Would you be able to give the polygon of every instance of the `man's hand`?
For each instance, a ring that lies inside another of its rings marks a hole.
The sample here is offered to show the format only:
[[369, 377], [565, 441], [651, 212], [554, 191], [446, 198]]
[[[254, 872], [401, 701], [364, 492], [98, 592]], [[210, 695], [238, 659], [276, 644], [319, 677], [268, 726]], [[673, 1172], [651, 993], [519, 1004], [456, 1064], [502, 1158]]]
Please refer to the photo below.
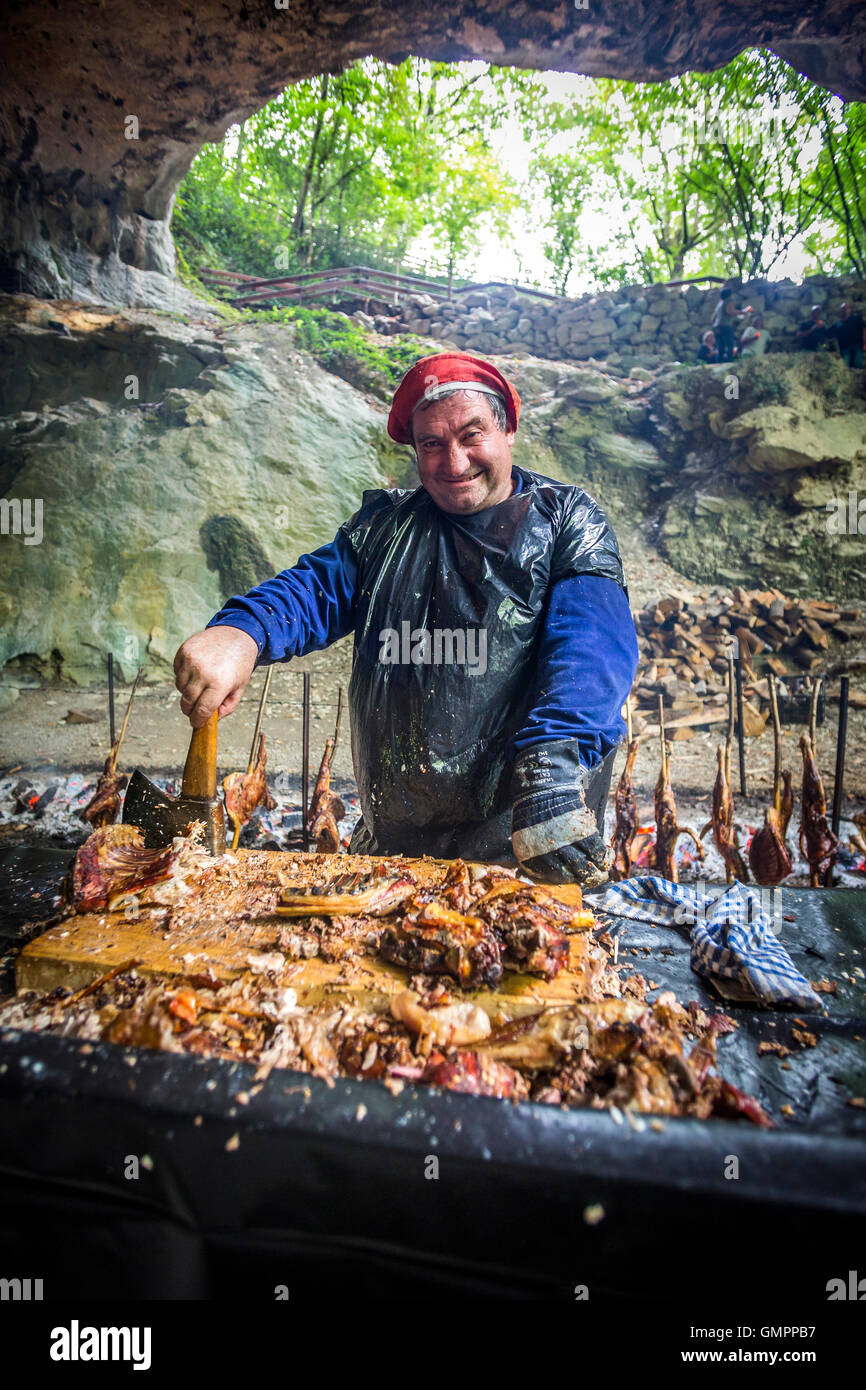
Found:
[[182, 644], [174, 659], [175, 683], [181, 694], [181, 708], [194, 728], [202, 727], [216, 710], [222, 718], [231, 713], [237, 706], [253, 671], [258, 655], [257, 643], [247, 633], [229, 626], [217, 626], [195, 634]]
[[585, 800], [587, 769], [580, 764], [576, 739], [531, 747], [518, 757], [515, 769], [516, 795], [512, 811], [512, 847], [521, 867], [533, 876], [547, 882], [577, 881], [588, 888], [606, 880], [613, 855], [601, 838], [596, 821]]

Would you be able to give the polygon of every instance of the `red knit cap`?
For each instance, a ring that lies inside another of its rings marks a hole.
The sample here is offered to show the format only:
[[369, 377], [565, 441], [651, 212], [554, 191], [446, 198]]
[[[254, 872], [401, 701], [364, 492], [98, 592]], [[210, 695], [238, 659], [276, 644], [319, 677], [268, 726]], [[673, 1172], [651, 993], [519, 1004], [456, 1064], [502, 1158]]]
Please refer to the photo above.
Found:
[[456, 352], [443, 352], [420, 359], [405, 375], [393, 398], [387, 426], [389, 435], [398, 443], [411, 444], [411, 421], [413, 412], [422, 400], [437, 398], [438, 388], [454, 383], [467, 383], [467, 389], [480, 387], [500, 395], [505, 403], [507, 427], [511, 432], [517, 429], [520, 407], [520, 398], [515, 388], [491, 363], [469, 354]]

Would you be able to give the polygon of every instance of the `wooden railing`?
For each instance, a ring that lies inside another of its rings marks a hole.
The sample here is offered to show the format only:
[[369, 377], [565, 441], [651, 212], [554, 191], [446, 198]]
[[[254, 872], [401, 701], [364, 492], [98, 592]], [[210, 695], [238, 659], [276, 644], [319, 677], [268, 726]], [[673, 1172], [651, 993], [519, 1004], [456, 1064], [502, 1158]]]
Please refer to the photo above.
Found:
[[273, 301], [297, 303], [333, 295], [351, 293], [365, 297], [389, 298], [396, 304], [401, 293], [405, 295], [421, 291], [441, 300], [450, 298], [448, 286], [425, 277], [388, 272], [365, 266], [352, 266], [289, 274], [275, 277], [259, 278], [223, 270], [200, 269], [199, 276], [210, 288], [228, 291], [226, 297], [234, 307], [252, 307]]
[[522, 294], [556, 301], [560, 296], [545, 291], [494, 281], [455, 287], [424, 276], [387, 271], [360, 265], [295, 273], [274, 277], [258, 278], [235, 272], [203, 268], [199, 272], [200, 279], [211, 288], [225, 290], [229, 302], [236, 307], [252, 307], [274, 301], [297, 303], [338, 294], [353, 294], [363, 297], [387, 298], [397, 306], [400, 296], [423, 292], [437, 299], [448, 302], [473, 290], [503, 288], [518, 290]]

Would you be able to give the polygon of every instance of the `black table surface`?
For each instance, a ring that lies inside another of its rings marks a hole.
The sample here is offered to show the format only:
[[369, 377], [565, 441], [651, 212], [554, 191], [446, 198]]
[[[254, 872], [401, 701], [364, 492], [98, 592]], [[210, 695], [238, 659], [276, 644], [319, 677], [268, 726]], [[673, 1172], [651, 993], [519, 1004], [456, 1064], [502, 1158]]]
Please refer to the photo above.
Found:
[[[731, 1082], [758, 1097], [777, 1124], [769, 1131], [743, 1121], [664, 1119], [657, 1130], [642, 1116], [637, 1130], [606, 1112], [497, 1101], [408, 1085], [396, 1096], [379, 1083], [340, 1079], [334, 1085], [296, 1072], [274, 1070], [256, 1095], [251, 1065], [0, 1029], [0, 1249], [5, 1267], [46, 1278], [46, 1297], [255, 1297], [284, 1284], [301, 1297], [337, 1292], [354, 1274], [373, 1295], [464, 1294], [570, 1298], [585, 1284], [597, 1300], [666, 1299], [683, 1278], [686, 1256], [705, 1293], [736, 1288], [759, 1298], [772, 1266], [774, 1293], [825, 1296], [826, 1282], [861, 1264], [866, 1228], [866, 1110], [848, 1103], [866, 1092], [866, 898], [850, 890], [782, 890], [783, 940], [806, 977], [837, 982], [818, 1012], [774, 1011], [720, 1003], [689, 968], [687, 939], [681, 931], [615, 919], [621, 959], [663, 988], [735, 1016], [740, 1028], [718, 1041], [719, 1067]], [[32, 918], [50, 916], [67, 855], [23, 849], [0, 854], [6, 889], [0, 924], [7, 963], [33, 931]], [[766, 1038], [792, 1046], [789, 1062], [755, 1049]], [[801, 1048], [790, 1034], [803, 1023], [817, 1046]]]

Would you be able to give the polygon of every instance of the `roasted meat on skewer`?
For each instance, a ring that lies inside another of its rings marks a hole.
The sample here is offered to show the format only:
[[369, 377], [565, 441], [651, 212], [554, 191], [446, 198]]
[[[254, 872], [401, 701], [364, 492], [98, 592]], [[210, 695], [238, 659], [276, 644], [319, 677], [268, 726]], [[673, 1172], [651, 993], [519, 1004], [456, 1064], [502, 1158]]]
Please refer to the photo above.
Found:
[[783, 838], [787, 840], [788, 827], [793, 813], [794, 801], [792, 782], [792, 773], [786, 770], [782, 772], [782, 786], [780, 802], [780, 827]]
[[801, 815], [799, 838], [800, 850], [809, 863], [810, 883], [813, 888], [820, 886], [820, 878], [834, 863], [838, 846], [838, 839], [829, 826], [826, 817], [826, 799], [823, 784], [815, 758], [812, 743], [807, 733], [802, 734], [800, 744], [803, 760], [803, 773]]
[[737, 831], [735, 825], [733, 796], [730, 784], [730, 748], [719, 745], [717, 749], [717, 761], [718, 769], [713, 791], [711, 821], [701, 830], [701, 839], [712, 828], [715, 845], [725, 864], [726, 880], [729, 884], [737, 879], [745, 883], [749, 880], [748, 870], [739, 848]]
[[670, 780], [670, 744], [665, 741], [662, 723], [662, 761], [654, 795], [656, 827], [656, 839], [651, 851], [651, 867], [672, 883], [678, 883], [678, 873], [674, 852], [678, 838], [684, 834], [693, 839], [699, 857], [702, 861], [706, 855], [699, 839], [691, 829], [679, 826], [677, 822], [677, 810]]
[[121, 795], [127, 784], [130, 775], [116, 773], [116, 754], [113, 749], [105, 761], [103, 772], [99, 777], [93, 797], [81, 813], [83, 819], [97, 829], [116, 823], [121, 803]]
[[772, 805], [765, 810], [764, 826], [755, 833], [749, 847], [749, 862], [756, 881], [759, 885], [770, 886], [778, 884], [792, 872], [793, 866], [782, 831], [779, 812]]
[[760, 886], [772, 886], [779, 883], [792, 872], [793, 866], [785, 839], [786, 815], [790, 819], [790, 809], [783, 808], [781, 788], [781, 730], [774, 676], [771, 672], [768, 678], [771, 709], [774, 731], [774, 777], [773, 804], [766, 810], [764, 826], [755, 833], [749, 847], [749, 862], [756, 881]]
[[330, 789], [331, 767], [336, 746], [336, 739], [330, 735], [326, 740], [325, 748], [310, 805], [307, 821], [307, 831], [311, 840], [315, 842], [316, 853], [339, 853], [342, 848], [338, 828], [338, 821], [346, 815], [346, 808], [341, 798]]
[[115, 741], [105, 762], [103, 771], [98, 780], [93, 797], [81, 813], [82, 818], [96, 828], [114, 824], [120, 811], [121, 795], [129, 779], [129, 774], [118, 774], [117, 765], [121, 746], [125, 736], [134, 698], [142, 673], [140, 668], [132, 685], [120, 733]]
[[633, 769], [639, 746], [639, 740], [632, 740], [629, 744], [625, 765], [615, 793], [615, 811], [616, 821], [611, 847], [614, 852], [614, 859], [609, 876], [613, 882], [628, 877], [632, 864], [632, 847], [638, 823], [636, 798], [633, 783]]
[[226, 812], [237, 834], [249, 820], [258, 806], [263, 805], [266, 810], [273, 810], [277, 803], [268, 791], [266, 769], [267, 763], [264, 734], [260, 734], [256, 761], [252, 770], [246, 773], [236, 772], [229, 774], [223, 781]]

